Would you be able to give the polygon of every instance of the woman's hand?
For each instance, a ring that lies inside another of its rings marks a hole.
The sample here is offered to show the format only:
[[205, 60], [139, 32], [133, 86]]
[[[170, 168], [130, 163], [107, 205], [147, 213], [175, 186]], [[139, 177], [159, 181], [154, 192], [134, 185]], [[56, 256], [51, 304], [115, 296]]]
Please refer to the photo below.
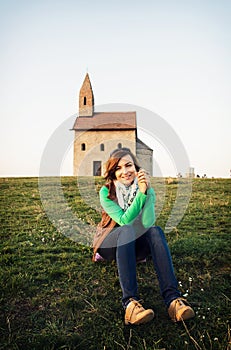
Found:
[[145, 193], [148, 188], [150, 188], [150, 177], [148, 173], [144, 169], [140, 169], [138, 173], [137, 172], [138, 184], [140, 192]]

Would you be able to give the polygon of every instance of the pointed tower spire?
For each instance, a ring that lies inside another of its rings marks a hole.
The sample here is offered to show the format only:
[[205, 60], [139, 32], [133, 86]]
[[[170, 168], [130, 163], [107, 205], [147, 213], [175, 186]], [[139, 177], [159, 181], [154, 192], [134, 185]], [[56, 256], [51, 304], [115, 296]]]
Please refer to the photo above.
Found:
[[87, 73], [85, 77], [84, 81], [80, 90], [79, 97], [79, 117], [84, 116], [84, 117], [89, 116], [89, 117], [93, 116], [94, 112], [94, 97], [92, 88], [90, 80], [88, 73]]

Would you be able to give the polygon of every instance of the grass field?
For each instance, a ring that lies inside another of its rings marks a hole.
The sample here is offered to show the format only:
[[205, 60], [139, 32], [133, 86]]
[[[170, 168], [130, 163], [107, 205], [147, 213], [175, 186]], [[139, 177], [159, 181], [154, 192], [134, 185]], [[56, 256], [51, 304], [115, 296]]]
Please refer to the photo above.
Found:
[[[152, 322], [146, 325], [135, 327], [124, 326], [121, 304], [121, 293], [115, 263], [95, 263], [91, 261], [92, 252], [90, 247], [74, 241], [58, 231], [56, 223], [50, 221], [41, 203], [37, 178], [0, 178], [1, 221], [0, 307], [0, 349], [18, 349], [23, 350], [44, 349], [72, 349], [107, 350], [111, 349], [138, 350], [186, 350], [195, 349], [200, 350], [231, 349], [230, 336], [230, 257], [231, 209], [230, 194], [231, 179], [193, 179], [192, 193], [189, 205], [183, 218], [172, 232], [167, 233], [168, 240], [180, 289], [194, 308], [197, 317], [184, 324], [175, 324], [170, 321], [160, 295], [151, 260], [144, 264], [139, 264], [137, 270], [140, 296], [144, 301], [144, 306], [154, 308], [156, 316]], [[82, 199], [74, 177], [63, 177], [62, 182], [62, 191], [72, 213], [83, 221], [83, 231], [100, 220], [99, 211], [89, 207]], [[165, 185], [165, 191], [158, 197], [163, 206], [157, 220], [157, 224], [164, 227], [172, 208], [178, 184]], [[57, 204], [56, 215], [62, 224], [62, 212]], [[51, 190], [53, 183], [52, 177], [46, 187], [47, 194]], [[96, 178], [97, 188], [102, 184], [102, 178]], [[88, 183], [82, 178], [82, 182], [87, 188]], [[66, 230], [64, 225], [61, 232]]]

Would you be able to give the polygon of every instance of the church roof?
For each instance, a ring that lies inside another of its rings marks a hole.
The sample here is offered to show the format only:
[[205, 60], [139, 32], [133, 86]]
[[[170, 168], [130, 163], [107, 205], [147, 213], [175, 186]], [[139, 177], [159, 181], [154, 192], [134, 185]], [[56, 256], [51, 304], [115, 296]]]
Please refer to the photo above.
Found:
[[98, 112], [91, 116], [87, 116], [85, 117], [81, 116], [77, 117], [72, 130], [136, 130], [136, 112]]
[[146, 149], [150, 151], [154, 151], [142, 141], [141, 141], [138, 137], [136, 141], [137, 145], [137, 148], [142, 149]]

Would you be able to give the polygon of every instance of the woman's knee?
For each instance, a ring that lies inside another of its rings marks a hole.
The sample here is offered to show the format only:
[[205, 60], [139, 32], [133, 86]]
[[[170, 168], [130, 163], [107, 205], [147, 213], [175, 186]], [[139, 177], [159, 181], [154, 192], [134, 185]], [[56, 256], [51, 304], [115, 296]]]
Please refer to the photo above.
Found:
[[166, 240], [164, 233], [161, 227], [157, 226], [155, 226], [151, 227], [147, 232], [149, 236], [150, 234], [151, 239], [155, 241], [156, 242], [165, 242]]
[[131, 225], [123, 225], [125, 226], [121, 226], [119, 231], [118, 234], [118, 241], [117, 241], [119, 245], [123, 245], [126, 244], [133, 242], [135, 242], [136, 237], [134, 229]]
[[125, 225], [123, 226], [117, 227], [112, 230], [104, 240], [101, 245], [100, 248], [105, 249], [118, 247], [119, 245], [123, 245], [132, 241], [133, 241], [134, 237], [134, 231], [132, 227], [133, 226]]

